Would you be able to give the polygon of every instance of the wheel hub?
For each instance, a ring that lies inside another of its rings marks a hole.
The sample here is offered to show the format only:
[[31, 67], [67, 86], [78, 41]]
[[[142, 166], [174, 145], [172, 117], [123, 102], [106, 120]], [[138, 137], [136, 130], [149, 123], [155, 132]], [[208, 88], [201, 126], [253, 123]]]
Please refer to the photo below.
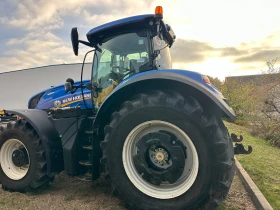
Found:
[[170, 166], [169, 157], [168, 151], [164, 148], [161, 147], [155, 148], [154, 144], [149, 150], [149, 157], [152, 165], [157, 168], [167, 169]]
[[22, 150], [18, 149], [16, 149], [12, 154], [12, 162], [13, 162], [15, 166], [20, 167], [24, 166], [24, 165], [28, 164], [28, 160], [27, 153]]
[[[167, 156], [165, 150], [164, 152], [156, 151], [155, 158], [156, 156], [156, 160], [163, 164], [164, 159], [166, 161], [168, 157], [168, 154]], [[162, 150], [161, 147], [160, 149]]]
[[137, 146], [139, 152], [134, 156], [134, 163], [137, 170], [139, 174], [142, 174], [142, 178], [148, 182], [155, 185], [159, 185], [163, 182], [167, 182], [172, 183], [176, 182], [181, 176], [184, 170], [186, 156], [184, 150], [186, 149], [182, 147], [182, 143], [173, 135], [169, 133], [163, 131], [161, 132], [156, 132], [145, 135], [138, 141]]

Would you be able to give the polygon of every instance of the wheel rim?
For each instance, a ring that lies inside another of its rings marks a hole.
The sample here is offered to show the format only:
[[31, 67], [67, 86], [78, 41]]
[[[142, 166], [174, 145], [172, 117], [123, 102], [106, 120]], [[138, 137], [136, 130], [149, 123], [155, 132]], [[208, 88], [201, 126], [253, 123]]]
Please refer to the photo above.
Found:
[[[3, 171], [6, 175], [8, 177], [13, 180], [19, 180], [25, 177], [29, 169], [29, 166], [30, 160], [28, 151], [24, 144], [20, 141], [16, 139], [8, 139], [2, 146], [0, 153], [0, 164]], [[22, 154], [24, 154], [24, 160], [20, 160], [18, 159], [22, 158]], [[17, 154], [18, 158], [16, 159], [15, 155], [16, 156]], [[20, 151], [22, 152], [17, 152]]]
[[[162, 199], [168, 199], [177, 197], [183, 194], [192, 186], [196, 179], [198, 173], [199, 165], [198, 155], [195, 147], [191, 140], [186, 133], [176, 126], [170, 123], [163, 121], [158, 121], [148, 121], [139, 125], [132, 130], [127, 137], [124, 144], [122, 156], [124, 168], [129, 179], [137, 188], [139, 190], [145, 194], [155, 198]], [[140, 175], [136, 168], [133, 160], [133, 156], [137, 154], [137, 149], [136, 145], [141, 137], [153, 132], [163, 131], [161, 130], [167, 131], [171, 133], [177, 137], [184, 145], [186, 147], [187, 157], [184, 163], [184, 169], [179, 179], [174, 183], [162, 183], [158, 186], [150, 183], [143, 179], [141, 173]]]

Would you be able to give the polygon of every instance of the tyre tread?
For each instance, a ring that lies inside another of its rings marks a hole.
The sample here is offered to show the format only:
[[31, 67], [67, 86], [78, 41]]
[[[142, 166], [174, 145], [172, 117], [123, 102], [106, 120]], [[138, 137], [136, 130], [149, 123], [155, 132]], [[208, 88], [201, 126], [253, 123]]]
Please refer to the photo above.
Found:
[[[217, 171], [215, 181], [211, 189], [208, 200], [203, 207], [194, 206], [194, 209], [215, 209], [220, 203], [224, 201], [231, 185], [235, 170], [235, 164], [233, 156], [233, 149], [228, 145], [232, 144], [229, 137], [228, 132], [221, 120], [217, 119], [215, 115], [210, 114], [204, 110], [202, 105], [192, 97], [185, 98], [177, 92], [156, 90], [145, 94], [140, 94], [135, 97], [131, 101], [127, 101], [123, 103], [119, 111], [114, 113], [111, 121], [105, 128], [105, 137], [104, 141], [101, 141], [101, 147], [103, 151], [103, 157], [101, 160], [101, 164], [106, 168], [106, 174], [110, 174], [110, 170], [107, 159], [108, 159], [108, 146], [110, 143], [111, 135], [113, 131], [124, 117], [130, 113], [135, 111], [144, 107], [158, 107], [167, 106], [184, 112], [192, 121], [196, 123], [202, 128], [206, 129], [211, 135], [213, 140], [211, 143], [216, 159]], [[118, 190], [118, 185], [112, 183], [112, 186], [125, 201], [128, 208], [134, 209], [138, 209], [138, 206], [129, 199], [122, 195], [120, 190]]]

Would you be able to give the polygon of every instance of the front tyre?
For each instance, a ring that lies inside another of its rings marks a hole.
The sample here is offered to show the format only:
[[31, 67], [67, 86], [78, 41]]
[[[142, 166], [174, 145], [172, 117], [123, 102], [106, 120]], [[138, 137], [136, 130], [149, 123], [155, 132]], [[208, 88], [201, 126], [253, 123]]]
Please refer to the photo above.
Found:
[[112, 119], [109, 125], [105, 127], [105, 138], [101, 145], [103, 152], [103, 157], [101, 161], [105, 166], [106, 172], [110, 175], [113, 187], [120, 197], [124, 199], [128, 206], [133, 209], [213, 209], [225, 199], [234, 175], [234, 169], [233, 148], [228, 133], [221, 120], [210, 114], [192, 97], [184, 98], [175, 92], [165, 91], [156, 91], [139, 95], [130, 101], [125, 102], [120, 110], [112, 114]]
[[0, 127], [0, 181], [3, 189], [12, 191], [25, 192], [34, 191], [42, 188], [48, 185], [53, 178], [47, 175], [47, 163], [44, 148], [41, 141], [39, 137], [35, 131], [28, 123], [23, 120], [17, 120], [19, 121], [9, 123], [4, 127]]

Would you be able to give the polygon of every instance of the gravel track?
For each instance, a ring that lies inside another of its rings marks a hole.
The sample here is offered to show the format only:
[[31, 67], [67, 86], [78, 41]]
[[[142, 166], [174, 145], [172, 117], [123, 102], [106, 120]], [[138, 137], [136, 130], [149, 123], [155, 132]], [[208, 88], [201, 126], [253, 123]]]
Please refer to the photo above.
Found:
[[[13, 192], [8, 192], [0, 189], [0, 209], [18, 210], [19, 209], [25, 210], [26, 209], [47, 209], [51, 210], [64, 209], [70, 210], [87, 209], [98, 210], [96, 209], [113, 210], [118, 210], [125, 209], [124, 204], [118, 197], [112, 195], [112, 193], [109, 182], [102, 177], [98, 181], [93, 183], [81, 181], [75, 177], [71, 177], [64, 173], [57, 175], [55, 180], [48, 188], [43, 190], [36, 194], [25, 194]], [[235, 176], [234, 181], [227, 198], [221, 209], [229, 209], [256, 210], [250, 199], [242, 184], [237, 176]]]

